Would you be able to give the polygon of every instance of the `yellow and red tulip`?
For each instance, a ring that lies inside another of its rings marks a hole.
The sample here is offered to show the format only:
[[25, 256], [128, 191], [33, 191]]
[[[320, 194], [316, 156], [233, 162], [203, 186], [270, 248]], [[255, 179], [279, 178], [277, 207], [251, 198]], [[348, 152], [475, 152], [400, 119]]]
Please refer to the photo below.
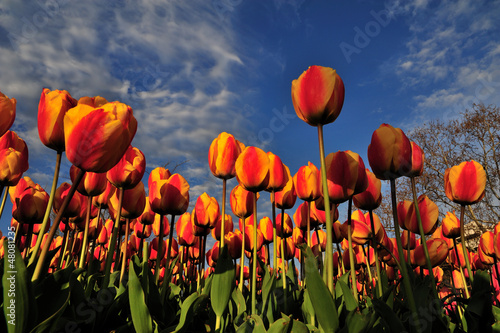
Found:
[[[436, 238], [432, 238], [426, 241], [428, 250], [429, 252], [429, 256], [432, 267], [436, 267], [446, 260], [449, 251], [446, 243], [444, 240]], [[424, 249], [422, 244], [415, 248], [414, 252], [414, 256], [415, 264], [419, 266], [424, 267], [427, 265], [426, 260], [424, 253]]]
[[[86, 196], [97, 196], [103, 193], [106, 189], [108, 182], [105, 173], [100, 173], [86, 172], [84, 175], [77, 188], [77, 191]], [[73, 183], [80, 170], [77, 166], [72, 165], [70, 168], [70, 177]]]
[[282, 223], [282, 217], [281, 213], [277, 215], [276, 222], [276, 230], [277, 236], [283, 238], [287, 238], [291, 236], [293, 232], [293, 223], [289, 215], [285, 213], [284, 212], [283, 221], [283, 226]]
[[373, 172], [377, 178], [385, 180], [390, 179], [394, 179], [406, 175], [411, 169], [411, 143], [401, 129], [393, 127], [387, 124], [383, 124], [372, 134], [371, 142], [368, 148], [368, 157], [369, 163]]
[[[81, 213], [82, 206], [86, 207], [85, 203], [84, 198], [81, 194], [75, 194], [71, 199], [66, 209], [65, 209], [63, 217], [72, 217], [76, 216]], [[71, 187], [69, 183], [64, 182], [56, 189], [53, 204], [53, 208], [56, 213], [59, 211], [65, 198], [68, 194]]]
[[94, 107], [81, 103], [67, 112], [64, 118], [64, 128], [66, 155], [69, 161], [84, 171], [99, 172], [105, 172], [109, 170], [117, 164], [124, 154], [129, 146], [137, 130], [137, 122], [130, 107], [120, 102], [110, 102], [98, 107]]
[[242, 143], [235, 139], [233, 135], [225, 132], [222, 132], [213, 140], [209, 149], [208, 159], [210, 170], [215, 177], [223, 179], [230, 179], [236, 176], [235, 164], [238, 157], [245, 147]]
[[9, 98], [0, 91], [0, 137], [6, 133], [11, 127], [14, 122], [16, 114], [16, 98]]
[[152, 181], [151, 186], [149, 189], [149, 199], [151, 208], [155, 213], [164, 215], [166, 214], [181, 215], [186, 212], [189, 205], [189, 185], [185, 178], [179, 174], [173, 174], [167, 179]]
[[307, 201], [313, 201], [317, 199], [321, 196], [321, 179], [319, 171], [315, 165], [308, 161], [308, 165], [302, 166], [293, 177], [294, 186], [296, 191], [297, 196], [302, 200]]
[[298, 117], [307, 123], [312, 126], [324, 125], [333, 122], [337, 118], [341, 111], [343, 105], [345, 90], [343, 82], [339, 75], [331, 68], [319, 66], [310, 66], [307, 70], [302, 73], [298, 79], [293, 80], [291, 92], [294, 108]]
[[178, 244], [182, 246], [192, 246], [195, 242], [194, 226], [190, 212], [185, 212], [187, 213], [182, 214], [177, 221], [176, 225], [176, 229], [178, 240]]
[[[433, 233], [437, 226], [437, 222], [439, 217], [439, 211], [438, 206], [425, 195], [421, 195], [417, 201], [421, 219], [423, 230], [426, 235]], [[414, 233], [420, 233], [417, 219], [415, 206], [413, 202], [412, 202], [409, 208], [405, 217], [404, 224], [404, 228]]]
[[236, 176], [240, 185], [247, 190], [253, 192], [258, 192], [264, 190], [268, 187], [270, 176], [270, 161], [268, 155], [263, 151], [256, 147], [250, 146], [245, 148], [236, 161], [235, 167], [236, 169]]
[[41, 95], [38, 107], [38, 131], [41, 142], [46, 146], [59, 152], [63, 152], [65, 149], [65, 141], [64, 118], [68, 110], [76, 106], [78, 102], [65, 90], [52, 90], [44, 88]]
[[485, 196], [486, 177], [486, 173], [483, 167], [477, 161], [471, 160], [473, 161], [463, 162], [446, 170], [444, 178], [445, 182], [445, 192], [448, 198], [454, 202], [463, 205], [470, 205], [478, 202]]
[[260, 219], [258, 227], [262, 234], [264, 239], [264, 244], [269, 244], [273, 242], [273, 223], [269, 217], [265, 216], [261, 219]]
[[37, 184], [33, 187], [27, 187], [14, 200], [12, 211], [12, 215], [19, 223], [34, 224], [41, 223], [45, 214], [49, 199], [49, 195], [45, 191], [40, 185]]
[[379, 207], [381, 203], [382, 199], [381, 188], [381, 181], [376, 177], [374, 173], [366, 169], [366, 173], [368, 182], [368, 186], [366, 190], [353, 196], [353, 202], [356, 207], [360, 209], [369, 210], [373, 210]]
[[285, 164], [284, 167], [287, 174], [288, 180], [285, 186], [282, 190], [275, 192], [275, 204], [277, 208], [282, 209], [291, 209], [295, 204], [297, 196], [293, 180], [293, 178], [290, 173], [289, 169]]
[[240, 185], [238, 185], [231, 191], [230, 198], [230, 204], [233, 212], [237, 217], [242, 218], [246, 218], [252, 215], [253, 209], [253, 193], [247, 190]]
[[442, 233], [444, 237], [452, 239], [460, 236], [460, 221], [457, 216], [453, 213], [449, 212], [447, 212], [445, 217], [443, 218], [442, 223]]
[[268, 151], [267, 155], [269, 159], [269, 181], [266, 190], [271, 192], [274, 191], [274, 192], [282, 190], [288, 183], [289, 177], [286, 167], [278, 156]]
[[196, 218], [195, 222], [197, 226], [201, 227], [210, 228], [214, 228], [220, 215], [220, 210], [219, 205], [217, 201], [214, 197], [209, 196], [205, 191], [203, 194], [199, 196], [196, 202], [195, 207]]
[[[221, 237], [222, 227], [221, 229], [222, 223], [222, 215], [219, 215], [219, 216], [215, 225], [212, 229], [211, 232], [212, 237], [217, 240], [220, 241]], [[227, 214], [225, 214], [225, 220], [224, 218], [225, 224], [224, 232], [226, 236], [228, 232], [232, 232], [233, 230], [233, 223], [232, 216]]]
[[[135, 187], [127, 190], [123, 190], [123, 199], [121, 211], [120, 217], [124, 218], [128, 218], [133, 219], [139, 217], [144, 211], [146, 204], [146, 195], [143, 182], [139, 182]], [[110, 199], [108, 203], [109, 207], [110, 214], [115, 217], [117, 213], [118, 205], [119, 205], [118, 198], [119, 191], [117, 190]]]
[[107, 171], [106, 176], [109, 182], [118, 188], [127, 189], [134, 188], [141, 180], [144, 174], [146, 162], [144, 154], [137, 148], [132, 146], [129, 146], [122, 157], [114, 167]]
[[21, 178], [23, 173], [28, 170], [29, 166], [28, 159], [28, 148], [24, 140], [22, 140], [14, 131], [7, 130], [4, 135], [0, 137], [0, 184], [7, 186], [11, 186], [16, 185]]
[[409, 171], [407, 175], [405, 176], [412, 177], [416, 177], [422, 175], [423, 171], [424, 162], [425, 156], [422, 150], [415, 142], [412, 141], [410, 142], [411, 146], [411, 155], [412, 153], [411, 162], [411, 166]]

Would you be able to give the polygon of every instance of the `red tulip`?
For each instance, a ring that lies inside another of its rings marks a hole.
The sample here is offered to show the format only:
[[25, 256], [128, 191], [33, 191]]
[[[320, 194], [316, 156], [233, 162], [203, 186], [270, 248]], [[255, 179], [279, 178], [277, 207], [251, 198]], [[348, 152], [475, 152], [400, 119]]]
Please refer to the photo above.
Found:
[[[71, 199], [67, 207], [64, 212], [64, 217], [73, 217], [78, 215], [82, 211], [82, 206], [86, 206], [82, 196], [75, 193]], [[65, 198], [68, 194], [71, 187], [69, 183], [64, 182], [57, 188], [55, 193], [53, 207], [54, 211], [57, 213], [60, 209]]]
[[460, 220], [458, 219], [454, 213], [448, 212], [447, 212], [445, 217], [443, 218], [442, 223], [442, 232], [443, 236], [451, 239], [456, 238], [460, 236]]
[[312, 126], [324, 125], [333, 122], [337, 118], [341, 111], [343, 104], [345, 91], [343, 82], [339, 75], [332, 68], [317, 66], [310, 66], [306, 71], [302, 73], [298, 79], [293, 80], [291, 93], [294, 108], [298, 117], [307, 123]]
[[283, 189], [286, 185], [288, 183], [289, 177], [287, 170], [279, 157], [268, 151], [267, 155], [269, 159], [269, 181], [266, 190], [271, 192], [272, 191], [279, 191]]
[[412, 177], [416, 177], [422, 175], [423, 171], [424, 161], [424, 154], [422, 150], [415, 142], [412, 141], [410, 142], [411, 146], [411, 155], [412, 153], [411, 162], [411, 167], [407, 175], [405, 176]]
[[50, 89], [44, 88], [41, 94], [38, 110], [38, 131], [41, 142], [46, 146], [59, 152], [65, 151], [65, 141], [64, 118], [69, 109], [77, 106], [77, 102], [66, 90], [56, 90], [50, 91]]
[[290, 173], [289, 168], [285, 165], [284, 165], [287, 175], [288, 180], [285, 186], [282, 190], [275, 192], [275, 204], [277, 208], [282, 209], [291, 209], [295, 204], [297, 197], [293, 180]]
[[137, 122], [130, 107], [122, 103], [116, 102], [111, 102], [95, 108], [81, 103], [67, 112], [64, 118], [64, 129], [66, 153], [68, 160], [73, 164], [85, 171], [98, 172], [106, 172], [116, 165], [125, 153], [131, 142], [137, 130]]
[[408, 200], [403, 200], [405, 201], [400, 201], [397, 206], [397, 209], [398, 223], [401, 228], [406, 229], [405, 222], [406, 217], [410, 208], [413, 204], [413, 202]]
[[252, 215], [253, 209], [253, 193], [244, 189], [241, 185], [237, 185], [231, 192], [230, 197], [230, 202], [232, 210], [235, 215], [240, 218], [246, 218]]
[[[106, 190], [107, 183], [106, 175], [105, 173], [101, 173], [85, 172], [85, 173], [77, 188], [77, 191], [86, 196], [97, 196], [101, 194]], [[80, 169], [73, 165], [70, 168], [70, 178], [73, 183], [75, 179], [80, 170]]]
[[22, 140], [15, 132], [7, 130], [4, 135], [0, 137], [0, 184], [7, 186], [15, 186], [22, 176], [23, 173], [28, 170], [29, 166], [28, 159], [28, 148], [24, 140]]
[[191, 246], [195, 243], [194, 226], [191, 217], [191, 213], [187, 212], [182, 214], [178, 220], [176, 224], [176, 230], [178, 239], [178, 243], [183, 246]]
[[97, 207], [103, 208], [107, 208], [109, 200], [114, 193], [116, 189], [112, 184], [108, 182], [106, 177], [105, 182], [106, 186], [105, 190], [100, 195], [93, 197], [93, 205]]
[[240, 258], [241, 254], [242, 240], [242, 235], [240, 231], [238, 230], [233, 231], [235, 232], [229, 231], [225, 236], [225, 241], [228, 247], [228, 252], [230, 256], [232, 259], [236, 259]]
[[454, 202], [463, 205], [473, 204], [478, 202], [485, 196], [486, 174], [484, 169], [480, 164], [473, 160], [468, 162], [463, 162], [459, 165], [448, 169], [445, 172], [445, 191], [448, 198]]
[[165, 214], [181, 215], [186, 212], [189, 204], [189, 183], [179, 174], [173, 174], [168, 179], [164, 179], [153, 181], [149, 190], [149, 198], [152, 210], [158, 214], [167, 215]]
[[367, 210], [373, 210], [379, 207], [381, 203], [382, 199], [381, 188], [381, 181], [377, 178], [376, 178], [375, 174], [366, 169], [366, 173], [368, 182], [368, 186], [365, 191], [362, 192], [353, 196], [353, 202], [356, 207], [360, 209]]
[[[420, 195], [417, 201], [424, 233], [427, 235], [433, 233], [437, 226], [437, 222], [439, 217], [439, 211], [438, 206], [425, 195]], [[420, 233], [418, 225], [414, 203], [412, 203], [409, 208], [404, 221], [405, 229], [415, 233]]]
[[125, 153], [115, 166], [109, 170], [106, 174], [108, 181], [118, 188], [128, 189], [133, 188], [140, 182], [144, 174], [146, 162], [144, 154], [139, 149], [132, 146], [129, 146]]
[[245, 147], [242, 143], [235, 139], [234, 136], [225, 132], [221, 132], [217, 138], [213, 140], [209, 149], [208, 160], [210, 169], [213, 175], [222, 179], [230, 179], [236, 176], [235, 163], [238, 157]]
[[[426, 241], [430, 259], [432, 267], [435, 267], [439, 265], [445, 260], [448, 255], [448, 247], [445, 241], [440, 239], [432, 238]], [[423, 245], [420, 245], [415, 248], [414, 253], [414, 257], [415, 263], [419, 266], [424, 267], [427, 265], [424, 253]]]
[[241, 153], [236, 161], [235, 167], [236, 169], [236, 176], [240, 185], [247, 190], [253, 192], [258, 192], [266, 189], [269, 183], [269, 176], [270, 162], [267, 154], [259, 148], [250, 146], [245, 148], [245, 150]]
[[195, 222], [197, 226], [208, 228], [214, 228], [218, 219], [220, 215], [220, 210], [219, 205], [217, 201], [214, 197], [210, 197], [205, 191], [203, 194], [199, 196], [196, 202], [195, 208], [196, 216], [196, 220]]
[[315, 165], [308, 161], [308, 165], [300, 167], [296, 174], [293, 176], [293, 180], [296, 192], [298, 197], [302, 200], [307, 201], [313, 201], [317, 199], [321, 196], [321, 179], [319, 171]]
[[42, 223], [49, 200], [49, 196], [42, 187], [37, 184], [35, 186], [26, 188], [15, 198], [12, 210], [12, 216], [21, 223], [33, 224]]
[[4, 135], [8, 131], [12, 125], [15, 119], [16, 113], [16, 98], [9, 98], [0, 91], [0, 137]]
[[368, 157], [369, 163], [374, 174], [380, 179], [394, 179], [407, 174], [411, 168], [411, 143], [401, 129], [393, 127], [387, 124], [382, 124], [373, 134], [368, 150]]
[[265, 216], [261, 219], [260, 219], [258, 227], [259, 229], [262, 233], [264, 240], [264, 244], [269, 244], [273, 242], [273, 223], [269, 217]]

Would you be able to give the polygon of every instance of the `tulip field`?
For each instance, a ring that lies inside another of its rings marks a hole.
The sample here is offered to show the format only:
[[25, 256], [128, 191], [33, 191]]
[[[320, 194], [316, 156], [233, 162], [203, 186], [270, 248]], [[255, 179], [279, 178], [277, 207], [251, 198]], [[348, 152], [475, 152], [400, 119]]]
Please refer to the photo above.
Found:
[[[462, 209], [446, 213], [424, 194], [416, 192], [415, 180], [425, 172], [425, 152], [400, 129], [384, 123], [375, 131], [367, 148], [368, 165], [353, 151], [324, 152], [323, 132], [340, 114], [344, 100], [344, 83], [334, 69], [313, 65], [291, 83], [291, 97], [297, 116], [306, 123], [304, 130], [317, 129], [318, 141], [310, 144], [319, 151], [320, 166], [304, 160], [299, 170], [290, 170], [277, 155], [237, 140], [236, 136], [222, 131], [209, 146], [207, 167], [222, 186], [222, 193], [206, 193], [191, 199], [188, 179], [163, 167], [154, 168], [145, 182], [146, 156], [131, 144], [138, 128], [131, 106], [97, 96], [74, 99], [67, 90], [42, 90], [38, 112], [38, 131], [41, 142], [52, 151], [55, 163], [52, 189], [44, 189], [24, 174], [29, 168], [26, 142], [10, 129], [16, 116], [16, 100], [0, 93], [0, 216], [12, 215], [10, 227], [0, 235], [0, 266], [2, 302], [0, 332], [487, 332], [500, 331], [500, 279], [497, 261], [500, 257], [500, 224], [482, 234], [477, 249], [468, 247], [464, 232], [465, 209], [483, 200], [487, 178], [482, 164], [468, 160], [445, 171], [442, 183], [448, 199]], [[393, 231], [387, 232], [376, 212], [382, 201], [382, 180], [390, 187]], [[396, 195], [397, 179], [407, 176], [414, 192], [412, 201], [399, 200]], [[71, 163], [70, 182], [59, 182], [61, 161], [64, 157]], [[346, 209], [347, 221], [339, 221], [339, 208]], [[7, 199], [12, 200], [12, 213], [4, 210]], [[238, 185], [228, 189], [227, 180], [236, 178]], [[270, 192], [270, 201], [259, 198], [262, 191]], [[257, 218], [260, 210], [271, 211], [271, 215]]]

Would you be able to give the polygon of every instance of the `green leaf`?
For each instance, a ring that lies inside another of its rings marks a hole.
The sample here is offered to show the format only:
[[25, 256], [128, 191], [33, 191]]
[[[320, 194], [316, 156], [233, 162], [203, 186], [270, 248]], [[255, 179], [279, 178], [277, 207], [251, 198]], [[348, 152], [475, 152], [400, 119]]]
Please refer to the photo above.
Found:
[[175, 327], [175, 332], [181, 332], [188, 328], [189, 325], [192, 321], [195, 312], [195, 308], [199, 306], [202, 302], [208, 299], [208, 295], [199, 295], [196, 291], [194, 293], [187, 297], [184, 301], [181, 307], [181, 313], [179, 322], [176, 328]]
[[9, 333], [14, 332], [26, 332], [29, 324], [33, 324], [36, 320], [37, 315], [33, 291], [31, 282], [23, 260], [17, 248], [13, 247], [15, 243], [10, 243], [4, 238], [4, 270], [2, 279], [3, 299], [3, 309]]
[[271, 325], [270, 326], [267, 332], [268, 333], [287, 333], [289, 329], [290, 323], [291, 322], [290, 318], [286, 316], [285, 318], [281, 318], [276, 321]]
[[310, 298], [314, 308], [319, 323], [325, 332], [335, 332], [339, 327], [339, 320], [336, 306], [330, 292], [324, 283], [320, 275], [316, 266], [315, 258], [310, 248], [307, 248], [305, 262], [305, 270], [307, 278], [307, 286]]
[[153, 330], [152, 323], [152, 319], [148, 308], [145, 301], [144, 293], [139, 280], [135, 272], [133, 260], [131, 260], [129, 264], [129, 272], [128, 291], [130, 308], [133, 325], [137, 332], [150, 332]]
[[346, 307], [347, 311], [352, 311], [356, 309], [358, 306], [357, 302], [352, 293], [351, 290], [347, 284], [340, 280], [336, 283], [340, 284], [343, 294]]
[[247, 318], [247, 320], [237, 329], [236, 333], [266, 333], [265, 327], [263, 322], [259, 315], [252, 315]]
[[234, 286], [235, 276], [235, 271], [232, 259], [228, 256], [227, 247], [224, 247], [223, 251], [217, 262], [210, 292], [211, 303], [214, 313], [218, 316], [222, 316], [226, 308]]
[[246, 305], [245, 299], [242, 293], [239, 288], [235, 288], [233, 291], [232, 296], [233, 301], [234, 301], [237, 308], [237, 312], [236, 314], [237, 316], [243, 313], [247, 310]]
[[[346, 319], [346, 327], [345, 325], [342, 331], [345, 332], [364, 332], [366, 327], [367, 327], [369, 322], [370, 322], [369, 317], [357, 312], [350, 312]], [[404, 332], [402, 331], [390, 331], [393, 332]]]

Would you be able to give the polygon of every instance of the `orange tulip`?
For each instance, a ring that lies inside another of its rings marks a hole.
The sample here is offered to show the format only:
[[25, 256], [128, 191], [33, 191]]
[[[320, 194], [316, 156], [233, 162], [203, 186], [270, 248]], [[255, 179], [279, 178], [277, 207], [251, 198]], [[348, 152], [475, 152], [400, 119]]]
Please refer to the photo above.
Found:
[[368, 148], [368, 157], [369, 163], [373, 172], [377, 178], [385, 180], [390, 179], [394, 179], [407, 174], [411, 168], [411, 143], [401, 129], [393, 127], [387, 124], [383, 124], [372, 134], [371, 142]]
[[120, 102], [111, 102], [95, 108], [85, 104], [79, 104], [67, 112], [64, 118], [64, 125], [65, 145], [67, 157], [70, 162], [80, 168], [86, 171], [97, 172], [105, 172], [109, 170], [119, 162], [129, 146], [137, 130], [137, 122], [130, 107]]
[[[86, 172], [84, 175], [77, 188], [77, 191], [86, 196], [97, 196], [103, 193], [106, 189], [107, 184], [106, 173], [100, 173]], [[70, 178], [73, 183], [75, 179], [80, 170], [77, 166], [72, 165], [70, 168]]]
[[186, 212], [189, 204], [189, 185], [185, 178], [179, 174], [173, 174], [168, 179], [164, 179], [153, 181], [149, 190], [149, 198], [152, 210], [158, 214], [166, 215], [165, 214], [181, 215]]
[[410, 245], [409, 248], [414, 250], [417, 245], [416, 234], [407, 230], [403, 230], [402, 237], [401, 235], [402, 245], [405, 250], [408, 248], [408, 244]]
[[341, 243], [344, 238], [343, 234], [342, 236], [341, 228], [342, 224], [341, 225], [340, 221], [336, 220], [333, 224], [332, 229], [332, 239], [334, 243]]
[[[151, 236], [152, 230], [152, 225], [147, 225], [139, 223], [141, 222], [136, 222], [134, 225], [133, 230], [137, 238], [142, 239], [148, 238]], [[139, 248], [136, 249], [139, 250]]]
[[442, 229], [442, 226], [438, 226], [432, 235], [431, 238], [439, 238], [445, 240], [447, 244], [449, 249], [451, 249], [454, 247], [453, 242], [453, 240], [448, 238], [444, 236]]
[[[351, 222], [351, 228], [352, 242], [359, 245], [363, 245], [367, 243], [371, 239], [372, 235], [371, 228], [363, 221], [352, 219]], [[346, 220], [340, 227], [340, 231], [343, 237], [347, 240], [348, 234], [348, 223]]]
[[[417, 200], [419, 212], [420, 212], [421, 220], [424, 232], [427, 235], [433, 233], [437, 226], [437, 222], [439, 217], [439, 211], [438, 206], [425, 195], [421, 195]], [[414, 204], [413, 201], [409, 208], [404, 221], [404, 228], [414, 233], [420, 233]]]
[[170, 232], [170, 224], [168, 219], [167, 216], [163, 216], [163, 218], [160, 223], [160, 217], [162, 216], [158, 214], [155, 214], [154, 222], [153, 222], [152, 226], [152, 230], [154, 234], [154, 235], [158, 237], [160, 233], [160, 224], [161, 222], [163, 225], [163, 231], [164, 235], [168, 235]]
[[382, 199], [381, 188], [381, 181], [377, 178], [376, 178], [375, 174], [366, 169], [366, 173], [368, 182], [368, 186], [365, 191], [362, 192], [353, 196], [353, 202], [356, 207], [360, 209], [367, 210], [373, 210], [379, 207], [381, 203]]
[[[222, 220], [222, 215], [219, 215], [219, 216], [215, 225], [211, 232], [212, 237], [217, 240], [220, 241], [222, 229], [221, 230]], [[224, 232], [226, 236], [228, 232], [232, 232], [233, 230], [233, 221], [231, 216], [227, 214], [225, 214], [225, 227]]]
[[233, 212], [237, 217], [242, 218], [246, 218], [252, 215], [253, 209], [253, 193], [244, 189], [241, 185], [237, 185], [231, 192], [230, 197], [230, 204]]
[[40, 185], [37, 184], [33, 187], [25, 188], [14, 201], [12, 211], [12, 215], [19, 223], [36, 224], [42, 222], [49, 200], [49, 196]]
[[273, 224], [270, 218], [266, 216], [265, 216], [261, 219], [260, 219], [258, 227], [259, 229], [262, 233], [264, 240], [264, 244], [269, 244], [273, 242]]
[[152, 225], [155, 221], [155, 215], [156, 215], [151, 209], [148, 196], [147, 198], [146, 196], [146, 202], [144, 210], [141, 215], [137, 218], [137, 222], [140, 224], [147, 225]]
[[275, 192], [275, 204], [277, 208], [282, 209], [291, 209], [295, 204], [297, 197], [293, 180], [293, 178], [290, 173], [289, 169], [285, 164], [284, 166], [287, 176], [287, 182], [284, 188], [279, 191]]
[[344, 202], [350, 199], [354, 194], [363, 192], [367, 188], [368, 184], [367, 178], [363, 161], [358, 155], [349, 151], [344, 152], [340, 151], [335, 153], [330, 153], [325, 159], [328, 189], [328, 194], [331, 202], [337, 204]]
[[210, 169], [213, 175], [222, 179], [230, 179], [236, 176], [235, 163], [238, 157], [245, 147], [242, 143], [235, 139], [234, 136], [225, 132], [221, 132], [212, 142], [209, 149], [208, 160]]
[[[448, 247], [445, 241], [440, 239], [432, 238], [426, 241], [432, 267], [435, 267], [441, 264], [445, 260], [448, 255]], [[415, 248], [414, 252], [414, 256], [415, 262], [418, 266], [424, 267], [427, 265], [424, 253], [423, 245], [420, 245]]]
[[445, 182], [445, 192], [448, 198], [454, 202], [463, 205], [473, 204], [478, 202], [485, 196], [486, 177], [486, 173], [483, 167], [478, 162], [474, 161], [462, 162], [460, 165], [452, 167], [446, 170], [444, 178]]
[[[143, 182], [139, 182], [134, 188], [123, 191], [123, 200], [121, 212], [121, 217], [126, 218], [133, 219], [139, 217], [144, 211], [146, 204], [146, 195]], [[110, 199], [108, 203], [109, 207], [108, 206], [111, 216], [116, 216], [118, 205], [118, 195], [119, 191], [117, 190]]]
[[270, 163], [268, 155], [260, 149], [256, 147], [249, 146], [241, 153], [236, 161], [235, 167], [236, 169], [236, 176], [240, 185], [247, 190], [253, 192], [258, 192], [266, 189], [269, 183], [270, 173], [269, 175]]
[[141, 180], [144, 174], [146, 162], [144, 154], [139, 149], [132, 146], [129, 146], [125, 153], [115, 166], [109, 170], [106, 174], [108, 181], [118, 188], [129, 189], [135, 187]]
[[307, 237], [302, 229], [295, 227], [292, 232], [292, 237], [293, 243], [297, 246], [301, 244], [305, 244], [307, 241]]
[[[467, 267], [466, 266], [464, 254], [462, 244], [460, 243], [457, 244], [458, 257], [458, 259], [456, 255], [456, 251], [452, 250], [450, 252], [450, 259], [453, 264], [457, 267], [460, 266], [463, 268]], [[467, 252], [467, 254], [470, 258], [470, 254], [466, 248]]]
[[411, 155], [412, 153], [411, 162], [411, 167], [407, 175], [405, 176], [411, 177], [415, 177], [419, 176], [423, 173], [424, 159], [424, 154], [422, 150], [415, 142], [412, 141], [410, 142], [411, 146]]
[[397, 206], [397, 209], [398, 223], [401, 228], [406, 229], [405, 222], [406, 217], [410, 208], [413, 204], [413, 202], [412, 201], [404, 200], [405, 201], [400, 201]]
[[460, 236], [460, 220], [458, 219], [454, 213], [448, 212], [447, 212], [445, 217], [443, 218], [442, 223], [442, 232], [443, 236], [451, 239], [456, 238]]
[[78, 102], [65, 90], [56, 90], [50, 91], [50, 89], [44, 88], [41, 94], [38, 109], [38, 131], [41, 142], [46, 146], [59, 152], [65, 151], [65, 141], [64, 118], [68, 110], [76, 106]]
[[233, 259], [237, 259], [241, 257], [242, 237], [242, 233], [238, 230], [233, 231], [235, 232], [229, 231], [225, 236], [225, 241], [228, 247], [228, 252], [231, 258]]
[[267, 155], [269, 159], [269, 181], [266, 190], [271, 192], [272, 191], [279, 191], [283, 189], [286, 185], [288, 183], [289, 177], [287, 170], [279, 157], [268, 151]]
[[345, 90], [343, 82], [339, 75], [331, 68], [319, 66], [310, 66], [307, 70], [302, 73], [298, 79], [293, 80], [291, 92], [294, 108], [298, 117], [307, 123], [312, 126], [324, 125], [333, 122], [337, 118], [341, 111], [343, 105]]
[[[322, 230], [321, 229], [314, 232], [313, 231], [312, 240], [312, 245], [314, 246], [319, 244], [322, 252], [323, 251], [324, 252], [326, 248], [326, 233]], [[319, 235], [319, 240], [318, 238]]]
[[178, 240], [179, 245], [186, 246], [190, 246], [194, 245], [195, 241], [194, 229], [194, 225], [191, 218], [191, 213], [187, 212], [182, 214], [177, 221], [176, 225], [176, 229]]
[[[281, 239], [283, 238], [278, 238], [278, 244], [277, 253], [279, 258], [283, 258], [285, 260], [289, 260], [293, 259], [295, 252], [295, 246], [293, 241], [291, 238]], [[281, 249], [281, 242], [284, 242], [284, 257], [282, 256]]]
[[151, 189], [152, 185], [153, 182], [158, 181], [166, 180], [172, 176], [171, 172], [167, 169], [163, 167], [158, 167], [154, 169], [153, 169], [149, 175], [148, 182], [148, 188]]
[[291, 219], [289, 215], [285, 213], [284, 212], [284, 218], [283, 216], [284, 221], [282, 226], [282, 217], [281, 213], [277, 215], [276, 220], [276, 230], [277, 236], [283, 238], [287, 238], [291, 236], [293, 231], [293, 224]]
[[23, 173], [28, 170], [29, 166], [28, 159], [28, 148], [24, 140], [21, 139], [15, 132], [7, 130], [4, 135], [0, 137], [0, 184], [7, 186], [14, 186], [21, 178]]
[[[386, 234], [384, 226], [382, 224], [378, 215], [372, 212], [374, 221], [373, 225], [375, 230], [372, 230], [371, 224], [371, 220], [369, 212], [368, 212], [364, 214], [364, 223], [373, 231], [371, 232], [375, 233], [376, 240], [381, 243]], [[363, 218], [360, 216], [362, 213], [358, 210], [353, 213], [354, 218], [363, 222]], [[357, 218], [355, 214], [358, 214], [359, 218], [358, 216]]]
[[15, 119], [16, 113], [16, 98], [9, 98], [0, 91], [0, 137], [4, 135], [8, 131], [12, 125]]
[[[254, 241], [252, 236], [253, 234], [253, 230], [254, 226], [252, 225], [246, 225], [245, 228], [245, 250], [248, 251], [253, 251], [254, 245]], [[256, 246], [258, 252], [264, 244], [264, 238], [262, 233], [258, 228], [257, 230], [257, 240]]]
[[482, 253], [487, 256], [492, 258], [495, 256], [494, 245], [494, 233], [490, 231], [485, 231], [481, 236], [479, 242], [478, 250], [481, 250]]
[[[295, 225], [301, 229], [306, 230], [307, 230], [307, 221], [306, 217], [308, 213], [309, 209], [309, 202], [306, 201], [299, 205], [299, 207], [298, 207], [293, 215], [293, 219], [295, 223]], [[311, 229], [315, 228], [318, 224], [318, 220], [310, 219], [310, 227]]]
[[195, 205], [196, 219], [196, 225], [201, 227], [210, 228], [214, 228], [218, 219], [220, 215], [220, 210], [219, 205], [217, 201], [214, 197], [210, 197], [205, 191], [203, 194], [199, 196], [197, 200]]
[[308, 201], [313, 201], [317, 199], [321, 196], [322, 189], [321, 188], [321, 177], [319, 171], [315, 165], [308, 161], [308, 165], [300, 167], [296, 174], [293, 176], [293, 180], [295, 188], [297, 195], [301, 200]]
[[112, 184], [108, 182], [106, 177], [104, 181], [106, 185], [105, 191], [100, 194], [100, 195], [93, 197], [93, 205], [97, 207], [106, 208], [108, 207], [108, 204], [109, 200], [114, 193], [116, 189]]
[[210, 228], [208, 227], [204, 227], [198, 226], [196, 210], [194, 208], [191, 214], [191, 218], [193, 226], [194, 235], [198, 237], [201, 236], [205, 236], [209, 234], [210, 232]]
[[[71, 199], [67, 207], [64, 212], [64, 217], [73, 217], [78, 215], [81, 211], [81, 206], [86, 206], [81, 195], [75, 195]], [[70, 183], [64, 182], [57, 188], [55, 193], [53, 205], [53, 210], [57, 213], [62, 205], [62, 203], [68, 194], [71, 187]]]

